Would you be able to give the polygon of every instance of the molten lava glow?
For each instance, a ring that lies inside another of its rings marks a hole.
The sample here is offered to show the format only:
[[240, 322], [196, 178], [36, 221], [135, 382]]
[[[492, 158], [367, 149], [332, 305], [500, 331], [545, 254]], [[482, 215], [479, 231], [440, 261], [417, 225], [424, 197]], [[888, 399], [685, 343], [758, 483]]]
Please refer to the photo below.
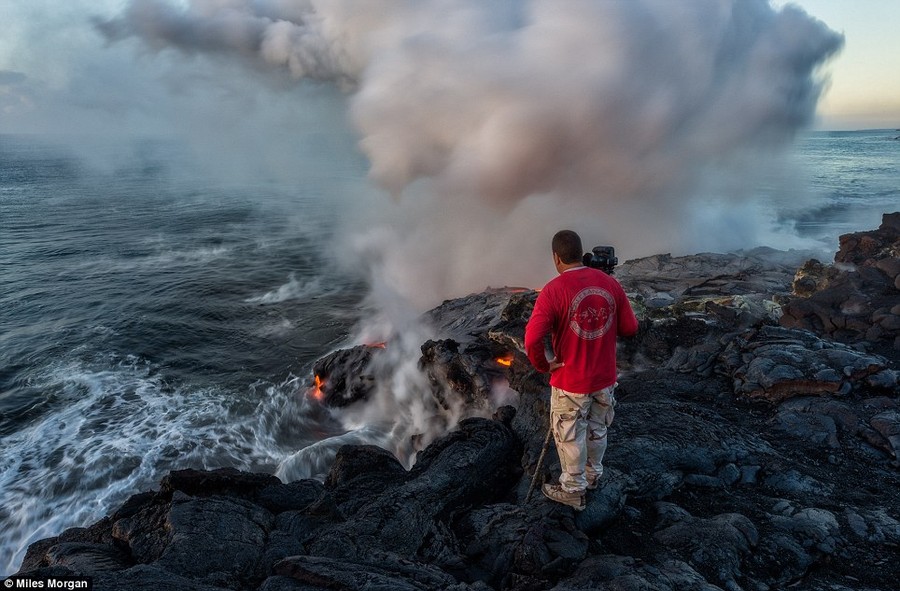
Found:
[[501, 357], [496, 358], [496, 362], [501, 365], [505, 367], [510, 367], [514, 359], [513, 354], [509, 353]]
[[386, 349], [386, 342], [377, 342], [375, 343], [368, 343], [364, 346], [371, 348], [375, 348]]
[[314, 386], [310, 389], [310, 393], [316, 400], [320, 401], [323, 399], [324, 395], [322, 388], [324, 386], [324, 382], [319, 375], [314, 375]]

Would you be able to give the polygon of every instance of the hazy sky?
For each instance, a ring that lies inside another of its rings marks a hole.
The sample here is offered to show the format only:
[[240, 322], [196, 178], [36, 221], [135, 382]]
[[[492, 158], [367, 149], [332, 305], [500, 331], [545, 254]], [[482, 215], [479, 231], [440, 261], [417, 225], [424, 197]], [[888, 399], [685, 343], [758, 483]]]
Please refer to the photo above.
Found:
[[[90, 22], [91, 16], [111, 17], [127, 3], [121, 0], [0, 0], [0, 132], [48, 130], [68, 126], [76, 133], [81, 128], [93, 128], [113, 117], [138, 132], [153, 128], [157, 120], [171, 118], [171, 113], [152, 113], [165, 92], [167, 105], [173, 92], [192, 95], [212, 94], [194, 103], [235, 96], [236, 80], [208, 80], [208, 89], [188, 88], [188, 76], [173, 80], [165, 62], [172, 55], [153, 58], [143, 49], [144, 57], [134, 60], [136, 43], [106, 46]], [[825, 68], [833, 83], [820, 104], [818, 129], [850, 129], [900, 126], [900, 34], [896, 33], [900, 17], [900, 0], [792, 0], [796, 4], [846, 37], [845, 49]], [[184, 102], [176, 111], [187, 118]], [[788, 3], [784, 0], [772, 0], [776, 8]], [[165, 79], [165, 88], [157, 83]]]
[[[845, 36], [845, 47], [829, 67], [832, 84], [819, 106], [819, 128], [827, 129], [900, 128], [900, 33], [897, 28], [900, 21], [900, 0], [792, 0], [792, 2]], [[772, 5], [783, 6], [787, 1], [777, 0]]]

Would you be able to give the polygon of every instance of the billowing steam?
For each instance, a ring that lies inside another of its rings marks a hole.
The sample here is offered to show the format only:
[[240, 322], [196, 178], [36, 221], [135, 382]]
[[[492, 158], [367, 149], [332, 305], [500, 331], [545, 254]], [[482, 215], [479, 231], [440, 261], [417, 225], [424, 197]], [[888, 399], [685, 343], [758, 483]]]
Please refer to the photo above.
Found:
[[[377, 299], [390, 326], [380, 338], [415, 334], [399, 301], [411, 301], [420, 307], [491, 285], [540, 285], [550, 277], [549, 237], [563, 226], [579, 231], [588, 244], [613, 243], [622, 258], [695, 249], [726, 249], [767, 243], [788, 246], [754, 196], [764, 178], [769, 191], [779, 191], [779, 153], [812, 118], [824, 84], [817, 69], [842, 47], [842, 37], [794, 6], [775, 11], [766, 0], [189, 0], [132, 0], [119, 17], [96, 25], [109, 40], [138, 37], [155, 50], [172, 49], [247, 66], [283, 83], [305, 79], [335, 84], [347, 93], [350, 113], [374, 182], [396, 199], [348, 213], [338, 235], [370, 274]], [[416, 436], [451, 427], [459, 413], [432, 410], [415, 364], [419, 341], [397, 345], [394, 379], [357, 418], [345, 413], [343, 421], [364, 439], [395, 447]], [[282, 466], [283, 473], [297, 474], [295, 462]]]
[[842, 46], [842, 37], [792, 5], [776, 12], [766, 0], [417, 0], [190, 0], [178, 3], [161, 0], [132, 0], [119, 18], [97, 24], [109, 40], [137, 36], [154, 49], [175, 48], [189, 54], [202, 53], [300, 79], [334, 82], [349, 93], [351, 114], [376, 183], [396, 196], [377, 233], [368, 236], [356, 219], [348, 224], [361, 249], [383, 248], [381, 272], [420, 305], [499, 283], [539, 285], [549, 274], [546, 240], [561, 226], [580, 230], [588, 243], [613, 243], [626, 258], [658, 252], [744, 247], [774, 240], [766, 212], [749, 200], [764, 174], [770, 186], [778, 151], [812, 120], [823, 85], [816, 70]]

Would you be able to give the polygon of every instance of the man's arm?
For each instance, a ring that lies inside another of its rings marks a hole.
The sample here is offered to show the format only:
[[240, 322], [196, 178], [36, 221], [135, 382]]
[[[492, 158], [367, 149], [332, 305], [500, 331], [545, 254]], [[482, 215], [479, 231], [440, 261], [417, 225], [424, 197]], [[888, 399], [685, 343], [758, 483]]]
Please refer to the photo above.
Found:
[[553, 324], [547, 299], [546, 291], [542, 291], [537, 298], [532, 314], [526, 326], [525, 333], [525, 351], [533, 366], [540, 372], [545, 373], [550, 371], [550, 366], [546, 357], [544, 342], [544, 338], [552, 329]]

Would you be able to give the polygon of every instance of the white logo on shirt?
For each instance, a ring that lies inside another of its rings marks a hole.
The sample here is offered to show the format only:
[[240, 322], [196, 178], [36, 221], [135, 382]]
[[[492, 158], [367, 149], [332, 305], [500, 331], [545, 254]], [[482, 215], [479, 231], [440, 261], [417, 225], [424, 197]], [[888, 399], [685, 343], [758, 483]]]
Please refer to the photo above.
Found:
[[581, 290], [572, 301], [569, 312], [569, 327], [581, 338], [587, 340], [593, 340], [601, 337], [609, 331], [615, 316], [616, 307], [614, 298], [607, 290], [597, 287], [590, 287]]

